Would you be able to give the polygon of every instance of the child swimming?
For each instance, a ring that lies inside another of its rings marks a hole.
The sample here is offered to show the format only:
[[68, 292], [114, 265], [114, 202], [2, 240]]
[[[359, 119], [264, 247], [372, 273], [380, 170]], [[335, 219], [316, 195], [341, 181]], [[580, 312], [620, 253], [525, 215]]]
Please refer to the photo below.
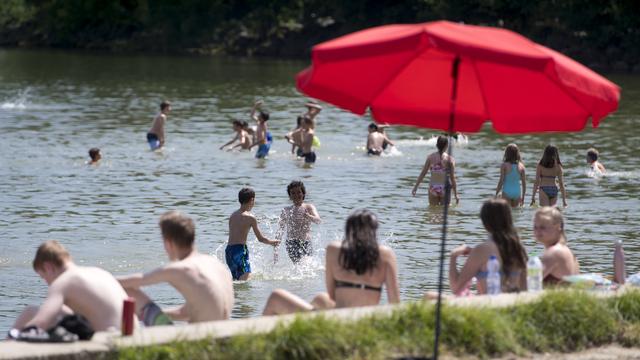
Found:
[[512, 207], [523, 206], [525, 197], [526, 187], [525, 167], [521, 160], [520, 152], [516, 144], [511, 143], [507, 146], [504, 153], [503, 162], [500, 169], [500, 178], [496, 190], [496, 197], [502, 190], [502, 197], [508, 201]]
[[238, 144], [234, 145], [232, 149], [239, 147], [244, 150], [248, 150], [251, 147], [252, 143], [251, 139], [248, 133], [244, 130], [243, 123], [238, 120], [233, 120], [233, 128], [237, 135], [231, 140], [220, 147], [220, 150], [223, 150], [226, 146], [230, 145], [238, 140]]
[[587, 150], [586, 160], [590, 167], [593, 172], [600, 175], [606, 173], [606, 170], [604, 166], [599, 160], [599, 152], [595, 148], [591, 148]]
[[102, 157], [101, 153], [99, 148], [94, 148], [90, 149], [88, 153], [90, 158], [90, 160], [86, 163], [89, 165], [97, 165], [101, 159]]
[[264, 158], [268, 155], [272, 142], [272, 138], [270, 133], [268, 130], [267, 122], [269, 119], [269, 113], [265, 112], [261, 110], [258, 113], [257, 111], [264, 103], [260, 100], [256, 101], [252, 109], [251, 118], [257, 122], [256, 135], [256, 142], [250, 146], [252, 147], [258, 145], [258, 149], [256, 153], [255, 157], [260, 159]]
[[305, 203], [306, 191], [303, 181], [292, 181], [287, 187], [287, 192], [293, 205], [284, 208], [280, 216], [279, 225], [279, 229], [276, 235], [276, 239], [280, 240], [286, 228], [287, 238], [285, 244], [287, 252], [292, 262], [297, 263], [305, 256], [311, 256], [313, 251], [311, 241], [311, 223], [320, 223], [321, 219], [314, 205], [309, 203]]
[[[536, 174], [531, 201], [531, 205], [535, 205], [535, 196], [539, 188], [540, 190], [539, 198], [541, 206], [555, 206], [559, 189], [562, 194], [563, 204], [564, 208], [568, 206], [566, 199], [566, 192], [563, 180], [563, 170], [557, 147], [548, 144], [545, 149], [543, 155], [536, 168]], [[558, 182], [556, 184], [556, 177]]]

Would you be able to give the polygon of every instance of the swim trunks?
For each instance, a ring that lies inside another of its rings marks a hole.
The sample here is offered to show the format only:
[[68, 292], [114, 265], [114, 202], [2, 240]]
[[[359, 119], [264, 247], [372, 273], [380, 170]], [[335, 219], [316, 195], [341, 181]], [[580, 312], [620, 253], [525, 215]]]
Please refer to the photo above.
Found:
[[296, 151], [297, 158], [298, 157], [304, 157], [304, 153], [302, 149], [303, 148], [298, 147]]
[[153, 133], [147, 133], [147, 140], [151, 150], [154, 151], [161, 147], [161, 145], [159, 139], [157, 135]]
[[518, 164], [511, 164], [511, 170], [505, 175], [503, 188], [502, 191], [504, 196], [508, 198], [513, 200], [517, 200], [521, 198], [520, 189], [520, 178], [518, 170]]
[[251, 273], [251, 267], [249, 261], [249, 256], [248, 247], [244, 244], [236, 244], [234, 245], [228, 245], [225, 249], [225, 256], [227, 264], [231, 272], [232, 276], [234, 280], [239, 280], [241, 276], [247, 273]]
[[311, 256], [313, 250], [311, 241], [297, 240], [286, 240], [285, 245], [288, 254], [293, 263], [297, 263], [305, 256]]
[[372, 149], [368, 149], [367, 154], [369, 155], [380, 156], [382, 152], [383, 151]]
[[268, 144], [263, 144], [259, 145], [258, 149], [255, 156], [257, 158], [264, 158], [268, 155], [270, 148], [270, 143], [266, 143]]
[[169, 316], [162, 312], [161, 308], [157, 304], [150, 300], [142, 309], [142, 320], [146, 327], [147, 326], [172, 325], [173, 323]]
[[303, 154], [303, 156], [305, 159], [305, 163], [315, 163], [316, 159], [316, 155], [315, 152], [311, 151], [313, 152]]
[[551, 186], [540, 186], [540, 190], [544, 192], [547, 196], [549, 199], [557, 197], [558, 191], [558, 187], [554, 185], [549, 185]]

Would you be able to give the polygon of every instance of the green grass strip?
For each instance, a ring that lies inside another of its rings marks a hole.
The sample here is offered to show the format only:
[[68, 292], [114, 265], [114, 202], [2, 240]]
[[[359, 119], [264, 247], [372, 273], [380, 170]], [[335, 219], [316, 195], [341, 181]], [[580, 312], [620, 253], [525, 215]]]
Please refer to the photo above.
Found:
[[[582, 291], [557, 290], [546, 292], [538, 301], [503, 308], [465, 307], [444, 306], [442, 321], [442, 352], [457, 355], [473, 355], [481, 358], [509, 354], [550, 351], [569, 352], [616, 342], [626, 346], [640, 346], [640, 291], [630, 291], [616, 297], [599, 298]], [[240, 335], [232, 338], [191, 342], [178, 341], [170, 344], [136, 348], [121, 348], [112, 354], [113, 358], [126, 359], [304, 359], [382, 359], [404, 356], [429, 356], [433, 351], [434, 304], [416, 301], [387, 315], [374, 315], [354, 321], [343, 321], [320, 316], [309, 318], [298, 317], [288, 325], [279, 325], [269, 333]]]

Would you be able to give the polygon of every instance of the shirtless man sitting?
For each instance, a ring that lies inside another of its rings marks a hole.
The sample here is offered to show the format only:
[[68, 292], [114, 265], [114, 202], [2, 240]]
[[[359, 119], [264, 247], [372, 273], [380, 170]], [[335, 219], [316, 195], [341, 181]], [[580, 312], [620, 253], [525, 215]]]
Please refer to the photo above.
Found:
[[76, 314], [84, 316], [93, 330], [102, 331], [120, 329], [121, 325], [123, 302], [127, 297], [125, 291], [111, 274], [101, 268], [77, 266], [65, 248], [55, 240], [49, 240], [40, 245], [33, 261], [33, 268], [38, 274], [49, 286], [47, 297], [40, 307], [30, 306], [18, 317], [13, 327], [19, 329], [34, 326], [45, 330], [51, 328], [65, 315]]
[[379, 127], [375, 123], [371, 123], [368, 128], [369, 134], [367, 140], [367, 155], [381, 155], [383, 151], [387, 144], [393, 146], [394, 146], [393, 141], [389, 140], [387, 136], [380, 131]]
[[[231, 276], [223, 264], [214, 257], [199, 253], [194, 246], [195, 234], [195, 226], [191, 218], [177, 211], [170, 211], [161, 216], [159, 223], [163, 239], [165, 250], [171, 262], [166, 265], [144, 274], [136, 274], [118, 277], [118, 279], [127, 292], [136, 299], [136, 313], [143, 321], [146, 326], [163, 325], [171, 324], [175, 320], [187, 321], [191, 323], [216, 320], [229, 319], [234, 301], [234, 294]], [[185, 299], [185, 304], [177, 307], [162, 309], [152, 301], [139, 288], [144, 286], [163, 282], [167, 282], [177, 290]]]

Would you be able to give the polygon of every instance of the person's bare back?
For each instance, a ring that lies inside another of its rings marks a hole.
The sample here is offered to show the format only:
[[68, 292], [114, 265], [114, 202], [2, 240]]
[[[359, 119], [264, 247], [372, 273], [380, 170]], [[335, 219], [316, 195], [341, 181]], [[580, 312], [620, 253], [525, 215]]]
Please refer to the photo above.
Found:
[[229, 235], [228, 244], [231, 245], [242, 244], [246, 244], [247, 240], [248, 234], [252, 226], [256, 221], [255, 216], [248, 211], [243, 211], [243, 209], [239, 209], [232, 214], [229, 219]]

